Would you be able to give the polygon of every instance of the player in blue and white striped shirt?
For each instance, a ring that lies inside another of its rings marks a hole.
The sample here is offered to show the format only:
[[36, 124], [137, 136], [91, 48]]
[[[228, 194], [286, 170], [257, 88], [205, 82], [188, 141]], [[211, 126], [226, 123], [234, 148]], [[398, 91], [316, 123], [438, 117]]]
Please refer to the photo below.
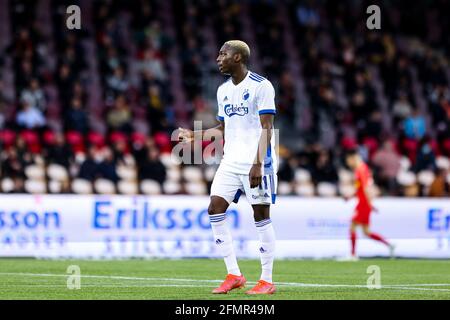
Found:
[[[237, 202], [241, 194], [245, 193], [246, 197], [253, 208], [255, 222], [260, 241], [260, 251], [262, 270], [261, 277], [256, 286], [246, 293], [253, 294], [270, 294], [275, 292], [275, 287], [272, 280], [272, 274], [275, 245], [275, 236], [270, 217], [270, 204], [275, 203], [277, 180], [277, 163], [275, 155], [275, 138], [273, 132], [273, 123], [276, 112], [275, 103], [275, 91], [269, 80], [247, 69], [250, 56], [250, 50], [247, 44], [238, 40], [233, 40], [225, 43], [220, 50], [217, 60], [220, 72], [231, 77], [218, 88], [217, 94], [218, 112], [217, 118], [220, 123], [216, 128], [224, 132], [225, 141], [223, 158], [213, 181], [211, 189], [211, 201], [209, 207], [210, 220], [216, 243], [224, 258], [228, 273], [226, 280], [212, 293], [225, 293], [245, 285], [246, 280], [240, 271], [234, 251], [231, 234], [226, 223], [226, 211], [231, 202]], [[186, 129], [180, 129], [180, 140], [185, 141], [197, 138], [197, 133]]]

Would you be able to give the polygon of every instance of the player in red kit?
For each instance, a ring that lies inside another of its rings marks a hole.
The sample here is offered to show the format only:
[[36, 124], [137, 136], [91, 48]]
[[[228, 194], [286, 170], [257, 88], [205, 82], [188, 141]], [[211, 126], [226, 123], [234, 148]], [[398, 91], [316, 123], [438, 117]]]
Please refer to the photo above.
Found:
[[[377, 211], [377, 209], [373, 207], [371, 193], [370, 189], [373, 183], [372, 175], [370, 170], [366, 163], [365, 164], [357, 150], [350, 150], [346, 156], [346, 164], [354, 171], [355, 177], [355, 187], [356, 191], [354, 196], [358, 197], [358, 202], [356, 207], [354, 216], [352, 218], [350, 231], [351, 247], [351, 260], [358, 260], [355, 249], [356, 245], [356, 228], [360, 226], [366, 236], [374, 240], [379, 241], [386, 245], [389, 249], [392, 258], [394, 254], [394, 246], [387, 241], [381, 236], [370, 231], [370, 216], [372, 211]], [[351, 197], [343, 197], [347, 200]]]

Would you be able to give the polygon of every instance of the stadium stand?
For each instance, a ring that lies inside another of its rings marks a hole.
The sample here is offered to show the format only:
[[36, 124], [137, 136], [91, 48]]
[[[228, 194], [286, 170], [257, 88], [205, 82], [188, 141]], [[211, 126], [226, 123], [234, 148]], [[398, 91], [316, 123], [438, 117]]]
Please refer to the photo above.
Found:
[[[382, 30], [375, 32], [365, 29], [364, 1], [357, 5], [354, 1], [198, 1], [130, 0], [126, 1], [54, 0], [10, 0], [0, 3], [0, 192], [35, 193], [207, 194], [215, 171], [214, 165], [189, 166], [170, 162], [170, 153], [175, 142], [171, 141], [171, 133], [180, 126], [192, 127], [193, 120], [201, 120], [205, 128], [215, 125], [215, 91], [223, 79], [217, 71], [215, 61], [218, 49], [224, 41], [236, 38], [244, 39], [252, 49], [252, 70], [269, 78], [276, 87], [278, 112], [275, 126], [280, 129], [280, 146], [279, 193], [287, 195], [331, 197], [350, 193], [353, 187], [351, 173], [343, 166], [342, 155], [346, 149], [358, 147], [374, 171], [377, 193], [384, 195], [409, 196], [450, 196], [450, 70], [449, 1], [424, 2], [411, 9], [407, 1], [385, 4]], [[82, 29], [69, 31], [65, 26], [65, 7], [78, 4], [83, 12]], [[400, 19], [398, 13], [405, 10], [411, 13]], [[267, 23], [257, 24], [263, 18]]]

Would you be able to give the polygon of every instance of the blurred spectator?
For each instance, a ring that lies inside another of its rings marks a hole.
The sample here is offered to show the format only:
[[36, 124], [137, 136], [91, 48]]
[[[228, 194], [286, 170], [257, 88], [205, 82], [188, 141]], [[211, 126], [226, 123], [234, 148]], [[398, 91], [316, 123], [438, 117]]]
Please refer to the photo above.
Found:
[[446, 197], [450, 196], [449, 184], [446, 183], [447, 174], [447, 170], [439, 169], [440, 170], [436, 170], [436, 173], [434, 181], [432, 183], [429, 188], [428, 195], [426, 196], [433, 197]]
[[401, 157], [395, 150], [393, 143], [389, 139], [383, 143], [382, 148], [375, 152], [373, 156], [372, 161], [373, 165], [377, 167], [377, 178], [378, 182], [382, 187], [386, 188], [389, 193], [394, 193], [396, 186], [396, 178], [398, 173], [400, 169], [400, 163]]
[[416, 107], [412, 112], [411, 116], [407, 117], [404, 121], [404, 132], [406, 136], [406, 137], [414, 139], [419, 140], [425, 136], [426, 132], [426, 127], [425, 120], [424, 116], [420, 114], [420, 112]]
[[330, 155], [328, 151], [323, 150], [319, 154], [318, 158], [312, 173], [313, 178], [315, 183], [317, 184], [322, 182], [337, 183], [338, 179], [337, 171], [332, 162], [330, 158]]
[[116, 170], [116, 166], [113, 153], [109, 147], [105, 147], [102, 151], [102, 156], [103, 160], [99, 163], [97, 168], [98, 176], [99, 177], [109, 180], [115, 183], [119, 180]]
[[5, 116], [4, 114], [6, 110], [6, 105], [0, 98], [0, 130], [3, 129], [5, 122]]
[[62, 64], [59, 68], [56, 77], [58, 88], [59, 94], [59, 98], [64, 108], [70, 105], [70, 99], [73, 85], [76, 79], [72, 72], [70, 68], [67, 64]]
[[293, 80], [291, 74], [287, 72], [282, 74], [280, 82], [278, 93], [279, 98], [278, 99], [277, 109], [279, 116], [284, 117], [286, 121], [292, 125], [295, 120], [296, 94]]
[[320, 23], [320, 15], [318, 11], [314, 6], [314, 2], [308, 0], [306, 4], [299, 5], [297, 9], [297, 17], [299, 22], [302, 26], [309, 27], [316, 27], [321, 24]]
[[48, 147], [47, 157], [48, 163], [52, 163], [62, 165], [68, 169], [70, 164], [70, 160], [72, 157], [72, 151], [70, 147], [66, 142], [63, 134], [58, 132], [55, 136], [54, 144]]
[[155, 76], [155, 77], [161, 81], [162, 81], [166, 80], [167, 76], [165, 73], [161, 56], [158, 56], [157, 52], [151, 49], [148, 49], [144, 51], [143, 58], [139, 64], [139, 68], [140, 72], [144, 72], [142, 73], [148, 72]]
[[277, 174], [280, 181], [292, 182], [294, 179], [295, 175], [295, 171], [299, 166], [299, 161], [297, 157], [290, 155], [282, 164], [279, 169]]
[[213, 113], [209, 107], [207, 103], [201, 96], [198, 96], [194, 98], [193, 103], [194, 114], [193, 119], [195, 121], [201, 121], [201, 124], [203, 128], [211, 128], [215, 126], [217, 122], [215, 115]]
[[361, 134], [370, 137], [378, 137], [382, 132], [383, 127], [382, 126], [382, 116], [381, 112], [377, 110], [371, 113], [364, 129], [361, 129]]
[[427, 137], [425, 137], [420, 142], [418, 150], [415, 164], [414, 169], [417, 173], [423, 170], [430, 170], [434, 171], [436, 169], [435, 156], [434, 152], [431, 146], [430, 141]]
[[113, 74], [108, 77], [107, 80], [107, 87], [108, 91], [107, 92], [108, 96], [113, 98], [120, 94], [126, 93], [129, 87], [129, 83], [125, 76], [125, 74], [123, 68], [119, 66], [114, 69]]
[[165, 107], [163, 103], [159, 86], [153, 84], [148, 87], [146, 106], [147, 104], [147, 119], [150, 125], [152, 133], [154, 133], [163, 130], [167, 125], [165, 110], [164, 109]]
[[140, 180], [151, 179], [157, 181], [162, 185], [166, 178], [166, 168], [159, 159], [159, 152], [157, 148], [149, 148], [147, 154], [147, 158], [143, 161], [139, 163], [139, 168], [138, 175]]
[[405, 94], [400, 94], [398, 98], [394, 103], [392, 109], [393, 118], [394, 124], [397, 127], [399, 123], [403, 122], [404, 120], [410, 116], [411, 116], [412, 111], [412, 107], [408, 100], [407, 95]]
[[101, 152], [96, 147], [92, 146], [88, 150], [88, 154], [86, 159], [82, 163], [79, 170], [78, 177], [84, 179], [88, 180], [92, 182], [98, 177], [99, 173], [99, 165], [103, 159]]
[[24, 171], [25, 167], [23, 162], [17, 152], [16, 148], [12, 147], [4, 151], [2, 154], [1, 171], [3, 176], [11, 178], [19, 178], [24, 179], [25, 177]]
[[107, 122], [109, 130], [116, 130], [121, 131], [125, 133], [130, 133], [132, 130], [132, 123], [131, 125], [132, 118], [132, 114], [126, 99], [123, 95], [119, 95], [116, 99], [114, 105], [107, 115]]
[[24, 96], [21, 100], [23, 106], [21, 111], [19, 111], [16, 117], [17, 126], [29, 129], [41, 128], [45, 126], [46, 121], [41, 111], [31, 103], [35, 102], [32, 98], [28, 96]]
[[450, 101], [450, 89], [445, 85], [437, 85], [432, 87], [431, 88], [428, 97], [429, 108], [433, 119], [433, 124], [437, 125], [445, 121], [450, 119], [449, 107]]
[[81, 133], [82, 134], [86, 134], [89, 129], [89, 122], [87, 114], [83, 109], [82, 103], [81, 99], [77, 98], [73, 98], [71, 104], [70, 108], [67, 112], [64, 121], [66, 131], [67, 130], [73, 130]]
[[21, 95], [21, 99], [27, 99], [33, 107], [37, 108], [38, 109], [43, 113], [45, 113], [47, 107], [46, 102], [46, 100], [44, 92], [41, 88], [38, 79], [35, 78], [31, 80], [29, 88], [26, 89], [22, 91]]

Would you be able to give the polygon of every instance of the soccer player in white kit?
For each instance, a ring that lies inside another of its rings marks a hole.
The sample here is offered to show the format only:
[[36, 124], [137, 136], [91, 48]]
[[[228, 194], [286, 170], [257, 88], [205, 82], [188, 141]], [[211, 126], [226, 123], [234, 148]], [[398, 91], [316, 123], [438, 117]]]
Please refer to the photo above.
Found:
[[[217, 118], [220, 124], [215, 128], [224, 133], [224, 155], [213, 181], [211, 189], [210, 204], [208, 210], [215, 242], [219, 251], [223, 255], [228, 274], [225, 280], [213, 293], [226, 293], [236, 288], [245, 287], [246, 280], [240, 271], [233, 246], [232, 237], [226, 222], [226, 211], [231, 202], [237, 202], [241, 193], [245, 194], [254, 211], [254, 219], [260, 242], [259, 248], [262, 268], [261, 278], [254, 287], [246, 293], [251, 294], [271, 294], [275, 292], [272, 275], [275, 245], [275, 235], [270, 216], [270, 204], [275, 203], [277, 180], [277, 164], [274, 146], [273, 123], [276, 112], [275, 103], [275, 92], [271, 82], [259, 75], [248, 70], [250, 50], [245, 42], [237, 40], [228, 41], [221, 47], [217, 61], [221, 74], [231, 75], [229, 79], [218, 88], [217, 93], [218, 113]], [[187, 142], [196, 139], [202, 139], [204, 131], [194, 131], [180, 128], [179, 140]]]

